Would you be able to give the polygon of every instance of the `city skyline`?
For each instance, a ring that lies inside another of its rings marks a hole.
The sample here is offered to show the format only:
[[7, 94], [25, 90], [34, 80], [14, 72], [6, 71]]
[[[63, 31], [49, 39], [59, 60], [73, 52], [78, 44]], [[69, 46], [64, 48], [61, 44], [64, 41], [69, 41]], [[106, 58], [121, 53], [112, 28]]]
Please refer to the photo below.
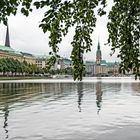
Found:
[[[44, 34], [42, 30], [38, 27], [41, 20], [43, 16], [43, 10], [40, 10], [39, 12], [35, 10], [34, 12], [30, 13], [29, 17], [24, 16], [19, 13], [15, 16], [10, 16], [8, 21], [9, 25], [9, 30], [11, 47], [16, 50], [18, 51], [22, 51], [34, 54], [43, 55], [48, 55], [51, 50], [51, 48], [49, 48], [48, 42], [48, 38], [49, 34], [48, 33]], [[103, 51], [102, 58], [108, 61], [116, 61], [120, 60], [115, 56], [117, 55], [110, 56], [111, 50], [111, 48], [107, 45], [103, 45], [107, 43], [108, 33], [106, 26], [107, 22], [107, 16], [102, 16], [104, 17], [99, 17], [97, 20], [97, 24], [92, 36], [93, 42], [93, 44], [91, 48], [91, 51], [84, 55], [84, 59], [87, 60], [96, 60], [96, 53], [98, 42], [99, 40], [100, 44], [102, 53]], [[69, 58], [71, 51], [72, 48], [70, 43], [71, 43], [74, 32], [74, 31], [73, 27], [71, 29], [66, 37], [65, 37], [60, 45], [59, 44], [60, 48], [59, 54], [63, 57]], [[0, 45], [4, 45], [6, 33], [6, 26], [0, 24], [1, 33], [0, 36]]]

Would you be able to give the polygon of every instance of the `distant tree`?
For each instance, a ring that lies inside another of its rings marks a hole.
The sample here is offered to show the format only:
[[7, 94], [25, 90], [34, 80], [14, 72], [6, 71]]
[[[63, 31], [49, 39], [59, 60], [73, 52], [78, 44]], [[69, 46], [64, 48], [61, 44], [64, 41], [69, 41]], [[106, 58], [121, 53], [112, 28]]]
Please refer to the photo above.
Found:
[[27, 74], [30, 72], [29, 63], [28, 65], [27, 61], [23, 61], [23, 68], [25, 69], [23, 69], [26, 75]]
[[30, 70], [31, 74], [35, 74], [38, 70], [37, 66], [35, 64], [31, 64], [30, 66], [31, 72]]
[[9, 71], [8, 67], [7, 63], [8, 65], [7, 60], [7, 59], [2, 58], [0, 62], [1, 62], [1, 63], [2, 68], [1, 66], [3, 74], [4, 76], [6, 72]]
[[13, 75], [13, 73], [15, 68], [14, 62], [14, 59], [12, 58], [4, 58], [5, 62], [4, 62], [7, 67], [7, 71], [6, 71], [8, 75], [10, 71]]
[[0, 72], [3, 72], [3, 68], [2, 59], [0, 59]]
[[24, 63], [21, 63], [20, 69], [21, 67], [21, 71], [22, 77], [25, 72], [26, 72]]
[[65, 68], [65, 74], [67, 74], [72, 75], [73, 71], [72, 72], [72, 67], [69, 67]]
[[20, 60], [19, 62], [16, 58], [14, 61], [15, 69], [14, 68], [15, 72], [14, 70], [15, 74], [16, 76], [18, 72], [18, 74], [21, 73], [21, 65]]

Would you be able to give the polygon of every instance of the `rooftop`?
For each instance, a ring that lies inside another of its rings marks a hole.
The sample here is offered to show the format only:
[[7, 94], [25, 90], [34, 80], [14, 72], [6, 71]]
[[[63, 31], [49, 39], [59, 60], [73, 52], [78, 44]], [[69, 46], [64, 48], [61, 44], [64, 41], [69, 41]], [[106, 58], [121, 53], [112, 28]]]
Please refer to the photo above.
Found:
[[12, 54], [21, 55], [21, 53], [17, 51], [16, 52], [13, 48], [1, 45], [0, 46], [0, 51], [7, 52]]
[[0, 49], [1, 51], [10, 52], [15, 52], [14, 49], [13, 49], [10, 47], [5, 46], [1, 45], [0, 44]]
[[101, 60], [101, 65], [107, 65], [109, 64], [105, 61], [107, 60]]
[[51, 56], [45, 55], [33, 55], [38, 59], [49, 59], [50, 57]]
[[95, 65], [97, 63], [94, 61], [85, 61], [85, 65]]
[[33, 57], [33, 55], [29, 53], [23, 52], [19, 52], [24, 56]]
[[64, 64], [68, 65], [72, 64], [72, 61], [66, 58], [63, 58], [63, 60]]

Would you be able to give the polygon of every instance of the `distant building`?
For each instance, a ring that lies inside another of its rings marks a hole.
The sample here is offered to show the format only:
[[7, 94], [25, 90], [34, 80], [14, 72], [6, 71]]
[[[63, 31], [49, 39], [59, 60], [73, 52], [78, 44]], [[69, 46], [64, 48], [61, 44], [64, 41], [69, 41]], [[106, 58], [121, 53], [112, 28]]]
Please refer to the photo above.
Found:
[[[48, 56], [44, 55], [36, 55], [36, 56], [32, 54], [24, 52], [17, 51], [12, 48], [10, 44], [10, 40], [9, 29], [8, 24], [7, 27], [5, 41], [5, 45], [0, 45], [0, 58], [13, 58], [19, 60], [21, 62], [26, 61], [28, 63], [32, 64], [36, 64], [38, 68], [46, 68], [48, 64], [49, 58]], [[56, 70], [59, 69], [64, 69], [70, 67], [72, 67], [72, 61], [66, 58], [57, 58], [56, 62], [54, 66], [52, 66], [52, 69]]]
[[97, 50], [96, 55], [96, 64], [94, 66], [94, 76], [117, 76], [119, 72], [118, 70], [119, 68], [119, 64], [115, 62], [114, 63], [108, 62], [105, 61], [107, 60], [102, 60], [102, 56], [100, 47], [100, 43], [98, 42]]
[[96, 59], [95, 63], [94, 61], [86, 61], [85, 64], [85, 75], [88, 76], [117, 76], [119, 72], [119, 64], [115, 62], [107, 62], [106, 60], [102, 60], [102, 54], [99, 40], [98, 42], [96, 54]]
[[95, 70], [94, 69], [95, 62], [93, 61], [86, 61], [85, 64], [85, 76], [89, 77], [90, 76], [94, 76], [95, 71], [94, 73]]
[[55, 67], [53, 68], [58, 69], [63, 69], [64, 67], [63, 58], [57, 58], [55, 65]]
[[36, 64], [36, 59], [34, 55], [29, 53], [21, 52], [20, 52], [22, 55], [23, 60], [27, 62], [28, 63], [32, 64]]
[[31, 54], [23, 52], [21, 52], [17, 51], [12, 48], [11, 47], [10, 42], [10, 38], [8, 25], [7, 24], [7, 28], [5, 42], [5, 47], [4, 45], [0, 45], [0, 58], [13, 58], [19, 60], [20, 62], [27, 61], [27, 63], [33, 64], [37, 63], [35, 61], [35, 57]]
[[117, 76], [119, 73], [119, 63], [116, 62], [112, 63], [114, 62], [110, 63], [112, 62], [108, 63], [107, 72], [108, 70], [108, 75], [112, 75]]
[[[32, 64], [36, 64], [38, 68], [46, 68], [47, 64], [48, 66], [48, 61], [49, 57], [47, 56], [35, 56], [32, 54], [24, 52], [20, 52], [15, 50], [11, 47], [10, 40], [9, 30], [8, 26], [7, 26], [5, 42], [5, 45], [0, 45], [0, 58], [13, 58], [18, 60], [21, 62], [25, 61], [28, 63]], [[87, 61], [83, 64], [85, 64], [85, 75], [88, 76], [117, 76], [119, 72], [119, 64], [115, 62], [114, 63], [108, 62], [105, 61], [107, 60], [102, 60], [102, 55], [101, 48], [99, 40], [98, 42], [96, 54], [96, 61]], [[52, 66], [52, 69], [56, 70], [59, 69], [72, 68], [72, 62], [70, 59], [64, 58], [57, 58], [56, 62], [54, 66]], [[81, 60], [83, 57], [81, 54], [80, 56]]]
[[72, 67], [72, 61], [71, 60], [67, 58], [63, 58], [63, 68], [67, 68]]
[[105, 60], [102, 60], [102, 55], [100, 47], [100, 44], [98, 40], [98, 42], [96, 54], [96, 64], [94, 66], [95, 72], [94, 70], [94, 75], [97, 76], [101, 76], [105, 75], [106, 76], [108, 72], [107, 71], [107, 65]]
[[72, 67], [72, 61], [71, 60], [67, 58], [61, 58], [63, 57], [57, 59], [55, 64], [53, 68], [56, 70], [57, 69], [64, 69], [70, 67]]
[[49, 60], [48, 56], [44, 55], [38, 55], [40, 56], [36, 56], [35, 61], [36, 59], [36, 64], [38, 68], [46, 68], [48, 64], [48, 58]]

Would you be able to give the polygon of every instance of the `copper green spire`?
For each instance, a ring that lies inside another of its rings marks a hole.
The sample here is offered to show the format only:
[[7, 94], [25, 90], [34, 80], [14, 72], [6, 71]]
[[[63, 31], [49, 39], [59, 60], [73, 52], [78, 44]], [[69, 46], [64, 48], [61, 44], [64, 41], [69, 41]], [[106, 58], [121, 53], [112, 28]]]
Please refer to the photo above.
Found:
[[5, 42], [5, 46], [10, 47], [10, 41], [9, 30], [8, 23], [7, 25], [6, 37]]

